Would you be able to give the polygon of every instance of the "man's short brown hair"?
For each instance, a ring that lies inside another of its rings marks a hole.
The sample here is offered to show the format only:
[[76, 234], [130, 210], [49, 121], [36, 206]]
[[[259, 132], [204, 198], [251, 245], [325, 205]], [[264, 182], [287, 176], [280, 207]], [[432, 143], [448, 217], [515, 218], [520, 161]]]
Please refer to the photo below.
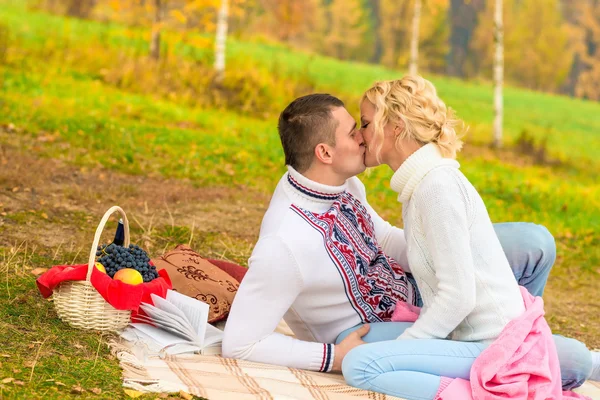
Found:
[[343, 102], [337, 98], [328, 94], [312, 94], [298, 98], [288, 105], [280, 115], [278, 123], [278, 129], [284, 152], [286, 165], [290, 165], [299, 172], [304, 172], [309, 168], [313, 160], [315, 147], [320, 143], [326, 143], [335, 146], [335, 133], [338, 123], [333, 117], [331, 111], [335, 108], [344, 106]]

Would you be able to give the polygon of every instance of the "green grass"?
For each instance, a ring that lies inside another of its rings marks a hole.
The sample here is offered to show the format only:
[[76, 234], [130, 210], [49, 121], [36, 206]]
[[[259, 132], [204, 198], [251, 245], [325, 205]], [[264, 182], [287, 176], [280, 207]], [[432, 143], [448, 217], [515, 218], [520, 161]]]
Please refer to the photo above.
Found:
[[[2, 79], [0, 106], [5, 123], [13, 123], [26, 131], [39, 136], [54, 136], [57, 140], [40, 147], [40, 151], [50, 157], [58, 155], [86, 165], [101, 165], [131, 173], [191, 179], [196, 185], [222, 185], [251, 186], [270, 192], [283, 171], [282, 156], [273, 117], [264, 120], [222, 109], [198, 108], [143, 94], [123, 91], [106, 84], [92, 74], [82, 74], [75, 68], [68, 68], [54, 60], [42, 69], [33, 65], [25, 69], [9, 65], [0, 68]], [[506, 124], [516, 132], [521, 126], [533, 132], [554, 132], [548, 146], [576, 168], [522, 167], [503, 163], [497, 159], [484, 158], [471, 154], [463, 164], [463, 169], [483, 195], [493, 219], [498, 221], [527, 220], [546, 224], [554, 234], [586, 234], [590, 230], [597, 230], [600, 222], [599, 187], [596, 181], [596, 165], [585, 155], [595, 153], [592, 139], [600, 138], [596, 130], [600, 121], [600, 105], [581, 101], [508, 88]], [[122, 39], [129, 31], [122, 27], [26, 12], [24, 8], [5, 5], [11, 30], [24, 46], [48, 45], [48, 41], [68, 39], [71, 47], [86, 46], [96, 38], [106, 34], [104, 41], [112, 46], [137, 46]], [[393, 72], [377, 67], [344, 63], [334, 60], [286, 50], [283, 46], [250, 44], [246, 50], [258, 59], [267, 57], [257, 49], [269, 50], [280, 65], [301, 66], [305, 56], [325, 75], [338, 71], [325, 78], [357, 96], [368, 79]], [[471, 114], [475, 120], [491, 110], [491, 91], [488, 87], [440, 78], [436, 82], [451, 104], [461, 101], [465, 104], [463, 114]], [[372, 202], [386, 216], [399, 223], [400, 209], [388, 185], [389, 171], [381, 168], [366, 178]], [[598, 250], [592, 249], [586, 256], [588, 269], [597, 264]], [[536, 111], [534, 104], [547, 106], [548, 123]], [[232, 52], [241, 58], [241, 50], [232, 43]], [[468, 137], [468, 141], [477, 142], [482, 137], [475, 134]], [[489, 126], [481, 122], [478, 131], [489, 131]], [[357, 79], [338, 80], [352, 75]], [[555, 143], [566, 142], [570, 142], [567, 147]], [[516, 104], [511, 111], [511, 97]]]
[[[11, 249], [1, 248], [0, 257], [3, 261], [0, 271], [6, 276], [2, 286], [3, 301], [0, 307], [2, 318], [0, 325], [1, 371], [3, 380], [12, 377], [14, 381], [0, 384], [0, 398], [60, 398], [78, 386], [88, 390], [87, 394], [99, 399], [114, 399], [117, 393], [122, 393], [120, 371], [114, 367], [115, 359], [109, 352], [106, 335], [89, 333], [83, 334], [79, 330], [68, 327], [58, 319], [50, 303], [43, 301], [39, 295], [35, 295], [35, 284], [31, 274], [26, 269], [32, 264], [46, 267], [52, 263], [50, 256], [37, 253], [28, 257]], [[99, 394], [90, 391], [101, 389]]]
[[[49, 55], [47, 64], [39, 64], [41, 52], [27, 53], [29, 57], [13, 57], [16, 62], [1, 66], [0, 107], [3, 123], [13, 123], [30, 134], [56, 139], [39, 146], [39, 151], [50, 157], [62, 157], [84, 165], [101, 165], [130, 173], [189, 179], [197, 185], [251, 186], [270, 193], [284, 169], [274, 114], [264, 119], [237, 113], [233, 110], [196, 107], [158, 96], [121, 90], [104, 82], [94, 69], [102, 66], [64, 62]], [[506, 91], [506, 132], [513, 137], [526, 130], [535, 137], [547, 136], [549, 149], [566, 164], [561, 167], [523, 166], [505, 162], [494, 156], [479, 156], [472, 151], [462, 158], [464, 171], [484, 197], [494, 221], [524, 220], [544, 223], [557, 236], [587, 235], [589, 231], [598, 231], [600, 220], [597, 150], [600, 146], [600, 104], [527, 91], [508, 87]], [[113, 24], [76, 20], [29, 11], [19, 3], [3, 0], [1, 21], [9, 27], [13, 40], [26, 50], [38, 47], [52, 49], [65, 45], [77, 56], [79, 49], [91, 46], [95, 49], [131, 49], [141, 53], [145, 32]], [[350, 63], [291, 50], [282, 45], [232, 41], [229, 57], [238, 60], [245, 57], [266, 65], [276, 63], [285, 74], [309, 74], [319, 87], [334, 88], [351, 98], [357, 98], [365, 87], [376, 78], [393, 76], [397, 72], [370, 65]], [[492, 92], [489, 86], [439, 77], [434, 80], [449, 104], [456, 108], [473, 128], [467, 138], [468, 143], [479, 143], [491, 135]], [[400, 223], [400, 208], [387, 182], [391, 173], [382, 166], [365, 178], [373, 205], [394, 222]], [[600, 250], [592, 247], [587, 249], [582, 265], [589, 271], [597, 265]], [[205, 49], [185, 50], [188, 45], [180, 43], [177, 48], [182, 57], [199, 57]]]
[[[538, 139], [547, 138], [549, 150], [561, 159], [591, 163], [597, 168], [599, 164], [595, 149], [600, 148], [600, 107], [597, 103], [506, 87], [505, 92], [505, 136], [508, 143], [513, 142], [524, 130]], [[350, 109], [357, 110], [356, 102], [363, 90], [376, 80], [400, 77], [403, 72], [365, 64], [344, 62], [323, 56], [292, 50], [283, 45], [241, 41], [231, 38], [228, 44], [228, 60], [237, 66], [249, 63], [294, 79], [306, 79], [314, 84], [318, 90], [329, 91], [348, 101]], [[12, 35], [27, 47], [67, 46], [72, 47], [91, 45], [121, 50], [134, 55], [146, 54], [148, 30], [130, 29], [116, 24], [70, 19], [34, 12], [27, 12], [23, 1], [1, 0], [0, 5], [2, 12], [1, 21], [10, 26]], [[491, 122], [493, 118], [493, 90], [489, 83], [469, 83], [446, 77], [428, 76], [436, 85], [442, 97], [470, 126], [470, 139], [479, 142], [488, 142], [491, 137]], [[206, 64], [212, 64], [212, 47], [210, 40], [201, 41], [209, 44], [199, 48], [182, 42], [172, 33], [173, 42], [168, 44], [173, 53], [185, 58], [195, 59]]]

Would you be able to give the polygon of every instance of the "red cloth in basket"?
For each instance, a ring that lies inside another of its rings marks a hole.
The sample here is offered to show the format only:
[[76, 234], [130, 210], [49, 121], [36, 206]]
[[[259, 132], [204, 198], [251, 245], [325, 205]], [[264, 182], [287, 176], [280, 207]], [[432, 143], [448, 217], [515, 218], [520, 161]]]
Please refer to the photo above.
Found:
[[[94, 267], [91, 275], [90, 282], [98, 292], [110, 305], [119, 310], [132, 310], [132, 316], [138, 313], [140, 304], [143, 302], [152, 304], [150, 295], [153, 293], [164, 298], [168, 289], [172, 289], [171, 281], [165, 270], [158, 270], [159, 277], [149, 282], [136, 285], [131, 285], [111, 278], [106, 274]], [[88, 264], [82, 264], [78, 265], [61, 265], [53, 267], [42, 275], [36, 281], [37, 286], [44, 299], [52, 295], [54, 289], [61, 283], [67, 281], [80, 281], [85, 280], [88, 268]]]

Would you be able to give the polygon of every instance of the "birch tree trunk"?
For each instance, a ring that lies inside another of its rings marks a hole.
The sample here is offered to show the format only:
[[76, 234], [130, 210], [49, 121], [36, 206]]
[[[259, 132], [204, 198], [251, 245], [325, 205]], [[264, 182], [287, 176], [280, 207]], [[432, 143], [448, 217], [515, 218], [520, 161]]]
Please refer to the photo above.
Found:
[[156, 60], [160, 59], [160, 44], [161, 26], [160, 26], [162, 19], [162, 7], [161, 0], [155, 0], [155, 16], [153, 25], [152, 30], [152, 34], [150, 44], [150, 57]]
[[418, 56], [419, 36], [420, 24], [421, 8], [422, 4], [421, 0], [416, 0], [415, 3], [413, 19], [412, 24], [411, 51], [410, 55], [409, 74], [412, 75], [416, 75], [418, 71]]
[[494, 135], [493, 146], [497, 148], [502, 147], [503, 113], [503, 83], [504, 61], [503, 30], [503, 0], [495, 0], [495, 46], [494, 69], [494, 83], [495, 87], [494, 94], [494, 111], [495, 115], [494, 124]]
[[217, 74], [216, 79], [221, 82], [224, 77], [225, 69], [225, 55], [228, 24], [228, 0], [221, 0], [221, 6], [218, 15], [215, 43], [215, 62], [214, 66]]

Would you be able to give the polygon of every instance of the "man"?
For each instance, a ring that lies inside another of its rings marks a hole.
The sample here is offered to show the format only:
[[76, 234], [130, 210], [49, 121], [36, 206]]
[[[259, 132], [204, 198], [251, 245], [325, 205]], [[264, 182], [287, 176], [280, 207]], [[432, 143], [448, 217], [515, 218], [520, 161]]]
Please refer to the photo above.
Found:
[[[223, 356], [318, 371], [339, 371], [345, 354], [356, 346], [367, 342], [396, 339], [409, 324], [388, 322], [398, 300], [421, 306], [418, 288], [409, 273], [404, 232], [383, 220], [368, 204], [364, 186], [356, 176], [365, 170], [363, 139], [355, 121], [338, 98], [324, 94], [314, 94], [296, 99], [280, 115], [278, 127], [288, 169], [278, 184], [262, 223], [259, 239], [249, 260], [249, 270], [239, 288], [226, 325], [223, 346]], [[495, 228], [518, 281], [535, 295], [541, 295], [555, 256], [554, 240], [545, 228], [531, 224], [497, 224]], [[577, 386], [590, 376], [592, 365], [590, 353], [584, 345], [572, 339], [555, 337], [563, 374], [563, 387], [570, 388]], [[274, 333], [278, 323], [283, 317], [298, 339]]]

